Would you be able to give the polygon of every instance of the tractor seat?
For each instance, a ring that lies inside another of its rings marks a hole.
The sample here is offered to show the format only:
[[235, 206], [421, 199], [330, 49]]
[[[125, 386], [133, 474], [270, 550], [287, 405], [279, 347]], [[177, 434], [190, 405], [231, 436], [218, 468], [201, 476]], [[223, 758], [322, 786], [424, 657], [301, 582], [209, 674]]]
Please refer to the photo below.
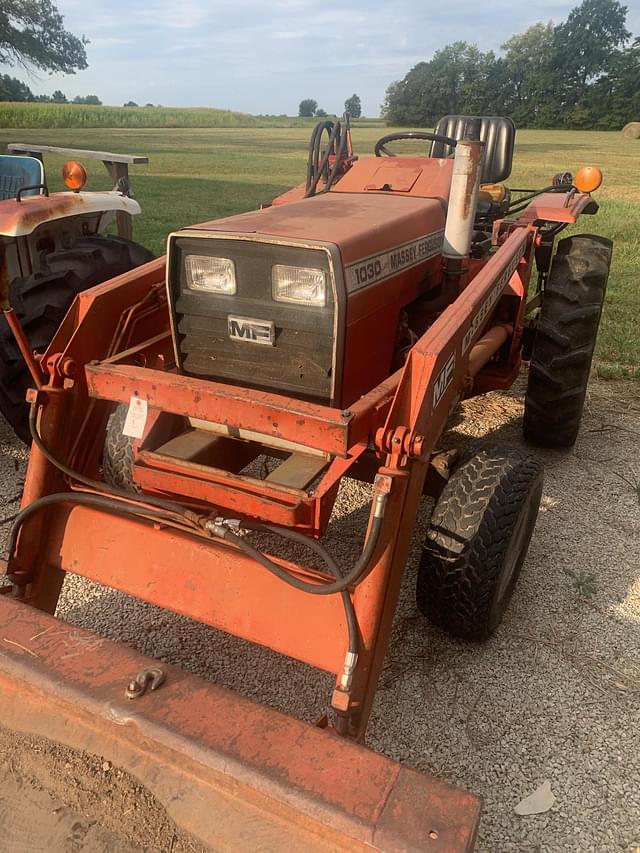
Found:
[[[40, 185], [44, 183], [44, 168], [42, 162], [35, 157], [10, 155], [0, 155], [0, 200], [14, 199], [18, 191], [23, 187]], [[41, 189], [27, 190], [23, 195], [37, 195], [42, 193]]]
[[[514, 123], [510, 118], [493, 116], [487, 117], [476, 117], [456, 115], [447, 115], [440, 120], [435, 130], [436, 134], [454, 138], [458, 140], [463, 138], [467, 123], [474, 118], [481, 118], [480, 138], [485, 144], [485, 153], [481, 177], [481, 183], [498, 183], [508, 178], [511, 172], [516, 131]], [[430, 157], [447, 157], [454, 152], [451, 147], [439, 142], [432, 142]]]

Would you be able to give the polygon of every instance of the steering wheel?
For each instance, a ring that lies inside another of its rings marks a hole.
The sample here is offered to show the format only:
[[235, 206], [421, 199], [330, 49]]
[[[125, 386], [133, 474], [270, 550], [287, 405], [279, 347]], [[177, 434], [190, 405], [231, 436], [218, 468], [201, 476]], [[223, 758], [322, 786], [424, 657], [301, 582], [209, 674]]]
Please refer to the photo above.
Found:
[[456, 139], [429, 132], [410, 131], [386, 135], [378, 140], [375, 145], [374, 151], [376, 158], [384, 155], [393, 157], [398, 156], [384, 147], [389, 143], [395, 141], [409, 139], [427, 140], [440, 143], [450, 147], [454, 147], [458, 144]]

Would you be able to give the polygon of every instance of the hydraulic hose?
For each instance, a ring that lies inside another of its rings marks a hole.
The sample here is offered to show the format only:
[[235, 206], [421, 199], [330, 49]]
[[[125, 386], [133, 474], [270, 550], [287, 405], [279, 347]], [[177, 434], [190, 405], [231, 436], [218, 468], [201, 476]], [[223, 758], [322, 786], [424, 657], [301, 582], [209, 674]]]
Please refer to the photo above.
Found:
[[[342, 577], [341, 569], [326, 549], [318, 542], [296, 531], [272, 525], [249, 521], [245, 521], [241, 524], [246, 529], [278, 535], [295, 543], [302, 545], [317, 554], [325, 563], [331, 574], [339, 581]], [[358, 655], [359, 641], [357, 623], [354, 609], [350, 594], [345, 590], [340, 593], [344, 606], [349, 638], [348, 651], [354, 655]]]
[[[327, 177], [325, 185], [321, 191], [323, 193], [328, 192], [336, 180], [339, 170], [342, 164], [343, 156], [346, 152], [348, 143], [348, 122], [344, 132], [339, 132], [339, 139], [337, 148], [335, 151], [335, 158], [332, 168]], [[336, 124], [340, 127], [339, 123]]]
[[[349, 692], [358, 658], [359, 638], [357, 622], [349, 588], [363, 580], [371, 569], [372, 559], [379, 541], [388, 496], [386, 492], [378, 492], [374, 498], [374, 509], [370, 532], [366, 540], [360, 557], [350, 571], [343, 574], [335, 561], [322, 545], [298, 532], [274, 525], [248, 521], [217, 519], [206, 527], [226, 541], [231, 541], [244, 553], [287, 584], [306, 593], [316, 595], [328, 595], [340, 593], [345, 611], [348, 630], [348, 647], [339, 681], [339, 689]], [[307, 547], [322, 558], [330, 573], [337, 579], [331, 583], [309, 583], [293, 575], [271, 560], [232, 530], [232, 526], [249, 530], [272, 533]]]
[[90, 506], [107, 511], [128, 515], [147, 520], [173, 521], [176, 514], [153, 508], [138, 508], [134, 503], [129, 503], [107, 496], [81, 492], [63, 492], [45, 496], [38, 499], [23, 509], [17, 514], [10, 531], [8, 541], [8, 552], [10, 556], [14, 554], [19, 531], [26, 519], [34, 513], [45, 507], [58, 503], [68, 502], [80, 505]]
[[[334, 122], [328, 120], [316, 124], [312, 132], [309, 145], [309, 150], [307, 168], [307, 175], [305, 193], [305, 198], [315, 194], [315, 190], [322, 173], [322, 167], [326, 165], [330, 150], [332, 136], [335, 130]], [[322, 134], [326, 131], [329, 137], [329, 142], [326, 154], [326, 158], [322, 158], [322, 166], [321, 165], [320, 149]]]
[[525, 209], [530, 201], [535, 198], [544, 193], [568, 193], [572, 187], [566, 185], [562, 186], [553, 185], [539, 190], [530, 191], [527, 195], [521, 196], [511, 202], [508, 208], [508, 213], [511, 214], [518, 213]]
[[[371, 527], [360, 557], [350, 571], [340, 576], [338, 580], [330, 583], [319, 582], [315, 583], [304, 581], [294, 576], [270, 559], [239, 536], [228, 526], [229, 522], [223, 518], [206, 525], [215, 535], [234, 544], [241, 550], [277, 577], [299, 590], [315, 595], [329, 595], [345, 591], [362, 580], [371, 568], [371, 561], [379, 540], [386, 506], [387, 494], [378, 494], [375, 498], [375, 504]], [[239, 526], [243, 526], [244, 522], [239, 522]], [[282, 532], [277, 527], [277, 532]]]
[[179, 504], [163, 499], [145, 495], [143, 500], [136, 499], [135, 495], [127, 491], [87, 477], [72, 469], [59, 460], [45, 445], [38, 432], [36, 420], [37, 414], [37, 408], [35, 402], [30, 406], [29, 421], [29, 427], [33, 442], [49, 462], [67, 477], [89, 488], [99, 492], [105, 492], [114, 497], [126, 500], [129, 504], [136, 503], [152, 506], [179, 516], [185, 523], [196, 527], [198, 526], [192, 517]]
[[[344, 114], [344, 128], [339, 121], [322, 121], [315, 126], [310, 139], [305, 192], [305, 199], [316, 194], [319, 181], [324, 176], [325, 185], [320, 192], [324, 193], [329, 191], [336, 179], [349, 145], [349, 126], [348, 115]], [[322, 157], [320, 153], [322, 138], [325, 130], [328, 135], [327, 145]], [[329, 157], [334, 155], [334, 162], [330, 171], [328, 167]]]

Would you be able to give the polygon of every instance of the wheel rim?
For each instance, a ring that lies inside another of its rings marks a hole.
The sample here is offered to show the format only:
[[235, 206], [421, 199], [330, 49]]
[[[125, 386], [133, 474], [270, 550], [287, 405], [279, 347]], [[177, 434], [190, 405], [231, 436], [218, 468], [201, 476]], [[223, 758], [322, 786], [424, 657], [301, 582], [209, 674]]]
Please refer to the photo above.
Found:
[[503, 566], [496, 592], [495, 605], [498, 608], [510, 592], [517, 576], [518, 571], [524, 559], [525, 553], [532, 534], [540, 498], [539, 488], [533, 492], [529, 493], [516, 521], [505, 554]]

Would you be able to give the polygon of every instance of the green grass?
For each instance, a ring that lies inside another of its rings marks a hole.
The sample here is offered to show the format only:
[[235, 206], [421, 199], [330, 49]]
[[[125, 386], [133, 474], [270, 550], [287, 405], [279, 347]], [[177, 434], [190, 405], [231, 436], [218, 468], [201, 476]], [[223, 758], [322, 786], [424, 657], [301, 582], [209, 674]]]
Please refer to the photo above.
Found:
[[[312, 120], [291, 120], [299, 126], [187, 128], [121, 128], [37, 129], [2, 129], [0, 108], [0, 151], [10, 142], [26, 142], [144, 154], [151, 158], [148, 166], [132, 167], [132, 187], [144, 211], [135, 224], [136, 238], [159, 255], [164, 251], [167, 233], [182, 226], [253, 209], [304, 179], [306, 153]], [[600, 165], [605, 175], [603, 187], [595, 194], [601, 208], [596, 217], [583, 216], [577, 225], [564, 233], [597, 233], [614, 239], [614, 258], [597, 350], [600, 374], [609, 377], [640, 375], [640, 171], [637, 166], [640, 155], [640, 141], [626, 140], [618, 132], [519, 131], [510, 186], [545, 186], [555, 172], [568, 169], [574, 172], [586, 163]], [[376, 122], [355, 122], [353, 134], [355, 150], [362, 155], [371, 154], [375, 140], [391, 130]], [[87, 162], [91, 189], [110, 189], [110, 181], [101, 163]], [[62, 189], [59, 173], [63, 160], [51, 157], [46, 161], [50, 189]], [[278, 120], [258, 117], [252, 120], [263, 125]]]

